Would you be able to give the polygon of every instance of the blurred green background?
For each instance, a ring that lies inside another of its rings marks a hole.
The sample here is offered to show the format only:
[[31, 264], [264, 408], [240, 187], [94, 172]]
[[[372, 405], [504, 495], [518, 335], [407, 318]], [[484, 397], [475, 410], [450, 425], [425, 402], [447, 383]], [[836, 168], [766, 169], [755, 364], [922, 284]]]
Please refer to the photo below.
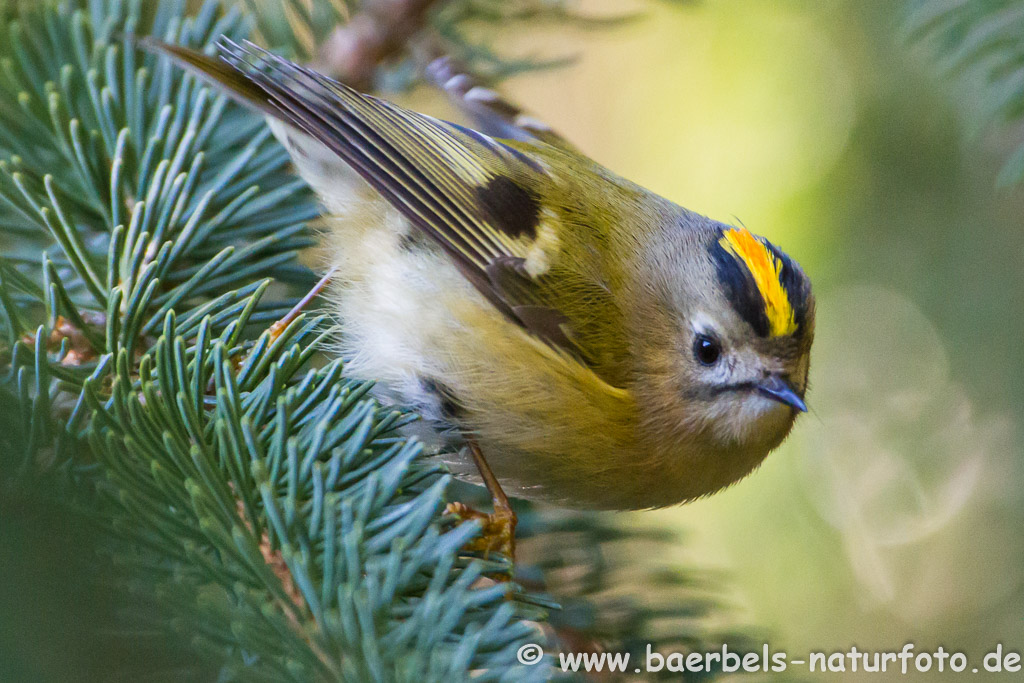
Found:
[[[565, 33], [564, 27], [505, 39], [505, 49], [523, 54], [578, 56], [569, 68], [525, 75], [507, 82], [504, 90], [613, 170], [697, 211], [727, 222], [739, 221], [780, 245], [803, 264], [814, 282], [818, 300], [818, 333], [813, 356], [809, 412], [786, 443], [753, 476], [724, 492], [684, 507], [636, 516], [687, 530], [693, 541], [680, 549], [680, 560], [722, 568], [732, 577], [735, 599], [752, 622], [769, 629], [772, 649], [799, 653], [850, 649], [895, 650], [912, 641], [918, 653], [939, 646], [968, 653], [973, 667], [998, 643], [1019, 652], [1024, 648], [1024, 511], [1021, 444], [1024, 415], [1024, 276], [1024, 186], [998, 189], [995, 176], [1019, 139], [1019, 131], [978, 129], [972, 83], [937, 76], [932, 54], [900, 40], [904, 3], [876, 1], [706, 0], [690, 3], [585, 2], [582, 9], [599, 14], [640, 8], [645, 18], [613, 31]], [[862, 675], [875, 681], [902, 678], [893, 672]]]

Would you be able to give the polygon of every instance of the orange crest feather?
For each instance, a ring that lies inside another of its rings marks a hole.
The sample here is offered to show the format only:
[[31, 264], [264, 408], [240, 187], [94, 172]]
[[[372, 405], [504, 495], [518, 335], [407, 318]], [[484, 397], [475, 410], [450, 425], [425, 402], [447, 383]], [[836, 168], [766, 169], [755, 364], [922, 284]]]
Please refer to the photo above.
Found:
[[750, 273], [764, 303], [764, 309], [769, 325], [769, 334], [773, 337], [790, 335], [796, 331], [795, 315], [787, 293], [780, 279], [782, 263], [768, 247], [745, 228], [732, 228], [724, 232], [719, 244], [744, 264]]

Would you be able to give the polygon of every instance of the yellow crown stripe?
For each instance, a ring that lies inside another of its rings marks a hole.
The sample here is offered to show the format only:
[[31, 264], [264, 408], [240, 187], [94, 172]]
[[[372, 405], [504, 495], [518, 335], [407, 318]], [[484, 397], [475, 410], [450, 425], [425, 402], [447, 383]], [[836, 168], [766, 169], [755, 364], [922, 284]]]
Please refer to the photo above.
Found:
[[745, 228], [734, 228], [724, 231], [720, 244], [735, 257], [744, 264], [751, 274], [764, 302], [764, 309], [769, 325], [769, 334], [773, 337], [790, 335], [796, 331], [795, 316], [786, 291], [780, 280], [782, 263], [764, 244]]

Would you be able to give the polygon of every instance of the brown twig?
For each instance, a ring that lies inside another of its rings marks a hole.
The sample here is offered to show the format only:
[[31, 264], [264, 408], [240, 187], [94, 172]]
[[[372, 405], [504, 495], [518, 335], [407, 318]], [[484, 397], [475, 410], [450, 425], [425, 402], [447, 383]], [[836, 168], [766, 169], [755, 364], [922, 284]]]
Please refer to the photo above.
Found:
[[[45, 341], [48, 350], [57, 351], [65, 339], [69, 342], [67, 352], [60, 362], [64, 366], [75, 367], [94, 360], [98, 357], [99, 353], [93, 346], [84, 332], [63, 316], [57, 316], [54, 326]], [[103, 314], [83, 311], [81, 315], [86, 324], [102, 327], [106, 322]], [[35, 335], [26, 335], [20, 340], [30, 348], [35, 348]]]
[[314, 67], [328, 72], [355, 88], [368, 91], [372, 86], [374, 74], [379, 65], [407, 48], [413, 37], [426, 27], [428, 11], [438, 0], [367, 0], [360, 12], [354, 15], [347, 24], [338, 28], [324, 43]]

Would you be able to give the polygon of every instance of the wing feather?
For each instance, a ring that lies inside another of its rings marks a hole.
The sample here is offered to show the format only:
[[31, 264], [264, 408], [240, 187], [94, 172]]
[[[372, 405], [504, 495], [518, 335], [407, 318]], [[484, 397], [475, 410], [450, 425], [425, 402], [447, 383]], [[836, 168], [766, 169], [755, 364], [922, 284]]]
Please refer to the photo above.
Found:
[[[527, 145], [512, 146], [472, 130], [417, 113], [365, 94], [248, 43], [238, 44], [223, 38], [220, 59], [150, 39], [141, 39], [141, 46], [167, 54], [228, 90], [237, 99], [298, 129], [335, 153], [419, 229], [446, 252], [463, 275], [508, 319], [586, 365], [588, 355], [573, 336], [570, 320], [557, 306], [563, 300], [557, 278], [530, 275], [524, 266], [538, 247], [537, 230], [543, 209], [544, 189], [553, 182], [542, 160], [523, 150]], [[544, 256], [554, 261], [559, 254], [551, 253]]]

